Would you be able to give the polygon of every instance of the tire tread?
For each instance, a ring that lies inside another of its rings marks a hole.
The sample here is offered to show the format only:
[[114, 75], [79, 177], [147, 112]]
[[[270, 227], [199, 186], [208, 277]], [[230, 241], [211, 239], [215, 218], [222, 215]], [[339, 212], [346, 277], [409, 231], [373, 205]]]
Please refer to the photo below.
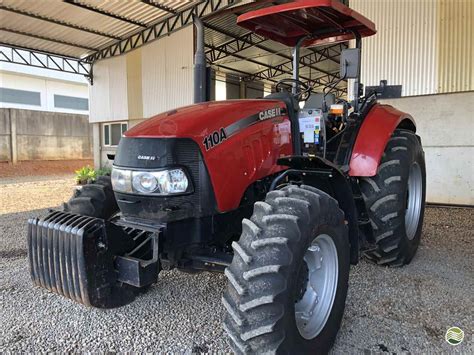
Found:
[[[403, 172], [411, 155], [415, 149], [421, 149], [420, 142], [413, 131], [396, 129], [389, 140], [376, 176], [361, 179], [360, 189], [368, 209], [369, 217], [375, 236], [376, 248], [365, 252], [365, 256], [370, 260], [380, 265], [401, 266], [412, 260], [403, 244], [404, 225], [404, 214], [405, 202], [403, 201], [407, 180]], [[375, 186], [379, 187], [378, 191]]]
[[119, 211], [112, 188], [111, 179], [107, 176], [100, 176], [94, 183], [86, 184], [80, 189], [75, 190], [70, 200], [63, 205], [64, 211], [81, 215], [107, 219]]
[[[242, 220], [243, 230], [240, 240], [232, 245], [238, 250], [231, 264], [225, 271], [229, 284], [223, 298], [225, 311], [224, 328], [228, 336], [229, 344], [236, 353], [276, 353], [285, 339], [283, 323], [284, 309], [283, 294], [287, 292], [287, 277], [292, 277], [287, 269], [294, 257], [292, 249], [298, 246], [303, 232], [310, 228], [311, 223], [325, 223], [330, 224], [347, 232], [344, 222], [344, 215], [333, 198], [317, 189], [304, 185], [300, 187], [290, 186], [268, 193], [265, 202], [257, 202], [254, 207], [254, 212], [251, 218]], [[247, 257], [241, 258], [241, 250], [245, 251]]]

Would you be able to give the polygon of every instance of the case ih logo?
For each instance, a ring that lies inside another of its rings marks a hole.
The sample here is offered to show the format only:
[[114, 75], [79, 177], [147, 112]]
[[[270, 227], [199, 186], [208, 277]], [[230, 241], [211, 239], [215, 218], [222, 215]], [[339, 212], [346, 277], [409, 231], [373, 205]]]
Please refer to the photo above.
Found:
[[143, 160], [152, 161], [156, 160], [156, 156], [140, 155], [138, 155], [137, 158], [139, 160]]
[[266, 110], [259, 113], [259, 119], [262, 120], [268, 119], [280, 116], [282, 115], [282, 111], [280, 107], [276, 107], [276, 108]]

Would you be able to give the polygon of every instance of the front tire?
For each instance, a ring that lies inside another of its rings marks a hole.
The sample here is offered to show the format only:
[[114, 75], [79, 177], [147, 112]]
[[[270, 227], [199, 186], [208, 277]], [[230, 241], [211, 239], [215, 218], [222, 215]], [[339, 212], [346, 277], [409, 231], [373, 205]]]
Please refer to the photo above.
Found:
[[366, 204], [376, 241], [376, 249], [364, 253], [367, 258], [381, 265], [394, 266], [402, 266], [409, 263], [413, 259], [420, 242], [424, 215], [426, 186], [426, 177], [424, 155], [420, 141], [414, 132], [397, 128], [388, 142], [376, 176], [372, 177], [361, 178], [361, 191]]
[[64, 211], [85, 216], [100, 218], [107, 220], [114, 216], [119, 210], [112, 187], [110, 176], [99, 176], [95, 182], [84, 185], [81, 189], [77, 190], [68, 202], [64, 204]]
[[[120, 212], [113, 190], [110, 176], [99, 176], [94, 183], [86, 184], [80, 189], [75, 191], [73, 195], [68, 202], [63, 204], [63, 208], [65, 212], [86, 216], [94, 217], [106, 220], [110, 220]], [[152, 285], [143, 286], [139, 288], [127, 284], [121, 283], [117, 288], [117, 293], [124, 292], [127, 303], [131, 302], [136, 295], [147, 292]], [[131, 292], [134, 296], [130, 296]]]
[[229, 343], [236, 353], [327, 353], [334, 343], [343, 315], [348, 286], [349, 268], [349, 246], [347, 230], [344, 220], [344, 215], [333, 198], [318, 189], [304, 185], [300, 187], [290, 186], [268, 193], [265, 202], [256, 202], [252, 218], [243, 220], [243, 231], [239, 241], [233, 243], [234, 259], [225, 272], [228, 279], [228, 287], [223, 297], [223, 303], [227, 312], [224, 322], [224, 327], [229, 337]]

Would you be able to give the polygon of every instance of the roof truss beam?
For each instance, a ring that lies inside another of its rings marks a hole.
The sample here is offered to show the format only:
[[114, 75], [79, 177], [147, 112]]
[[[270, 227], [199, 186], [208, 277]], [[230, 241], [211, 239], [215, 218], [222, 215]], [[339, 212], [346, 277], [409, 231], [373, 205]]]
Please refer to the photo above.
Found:
[[[343, 44], [337, 44], [318, 51], [315, 51], [300, 57], [300, 65], [313, 69], [315, 64], [325, 59], [332, 54], [335, 58], [339, 55], [340, 51], [331, 51], [332, 49], [339, 48], [341, 51]], [[293, 68], [293, 63], [292, 58], [271, 68], [266, 69], [259, 72], [253, 73], [251, 76], [244, 78], [245, 81], [264, 80], [280, 75], [276, 69], [285, 68], [291, 72], [292, 72]], [[319, 69], [315, 69], [318, 71], [323, 73], [332, 79], [338, 78], [337, 74], [325, 71]]]
[[[210, 61], [213, 58], [219, 58], [215, 60], [221, 60], [228, 56], [235, 56], [235, 54], [246, 48], [255, 47], [288, 60], [288, 61], [292, 61], [292, 57], [288, 55], [278, 52], [260, 44], [259, 43], [263, 42], [262, 37], [251, 32], [241, 37], [237, 37], [233, 34], [209, 24], [205, 24], [206, 27], [217, 32], [233, 38], [237, 43], [227, 42], [223, 45], [215, 47], [214, 52], [208, 51], [206, 54]], [[330, 60], [338, 64], [340, 63], [336, 58], [337, 56], [328, 55], [326, 51], [312, 48], [312, 51], [321, 55], [324, 59]], [[312, 69], [328, 74], [331, 74], [317, 67], [313, 63], [309, 65]], [[230, 49], [228, 43], [231, 43], [230, 48], [235, 48], [234, 52]], [[239, 46], [238, 42], [246, 42], [246, 45], [240, 44]], [[305, 65], [305, 64], [300, 61], [301, 64]]]
[[[265, 67], [266, 69], [256, 74], [251, 74], [244, 77], [244, 80], [248, 82], [251, 81], [263, 80], [276, 81], [272, 78], [282, 75], [292, 75], [292, 62], [286, 62], [275, 66], [260, 62], [250, 58], [237, 54], [232, 54], [232, 56], [239, 59], [244, 60], [257, 65]], [[338, 78], [337, 74], [331, 73], [323, 73], [325, 74], [315, 79], [302, 75], [300, 75], [300, 78], [314, 85], [322, 86], [327, 87], [331, 85], [331, 81]], [[216, 48], [211, 45], [207, 45], [207, 47], [213, 50]], [[238, 69], [233, 71], [239, 73]], [[225, 69], [234, 70], [228, 67]]]
[[227, 53], [237, 53], [254, 46], [267, 40], [267, 39], [256, 34], [251, 32], [242, 36], [233, 38], [231, 40], [217, 46], [213, 49], [209, 49], [206, 53], [208, 60], [212, 63], [216, 62], [229, 56]]
[[71, 5], [76, 6], [82, 9], [100, 14], [101, 15], [116, 19], [142, 28], [146, 28], [147, 26], [146, 24], [135, 20], [106, 11], [97, 8], [87, 4], [81, 3], [79, 3], [73, 0], [63, 0], [63, 2], [68, 4]]
[[[322, 76], [311, 80], [307, 82], [307, 85], [314, 87], [330, 87], [334, 85], [338, 80], [332, 80], [326, 75]], [[220, 64], [213, 64], [213, 67], [221, 68], [230, 72], [236, 73], [241, 77], [247, 77], [253, 74], [233, 68]], [[335, 87], [331, 90], [339, 97], [343, 95], [347, 92], [346, 88]], [[270, 78], [264, 80], [274, 84], [278, 82], [274, 77]]]
[[0, 61], [3, 62], [19, 64], [40, 68], [82, 75], [86, 76], [90, 80], [92, 80], [92, 64], [74, 58], [68, 57], [57, 54], [53, 54], [39, 51], [27, 48], [21, 48], [4, 44], [0, 44]]
[[168, 35], [185, 26], [192, 23], [194, 16], [202, 17], [206, 12], [212, 12], [226, 8], [238, 2], [240, 0], [207, 0], [205, 1], [193, 2], [192, 6], [178, 12], [174, 15], [169, 16], [154, 24], [132, 35], [102, 49], [88, 56], [86, 59], [91, 62], [122, 54], [142, 46], [147, 43], [162, 37]]
[[120, 40], [120, 37], [107, 33], [88, 28], [81, 26], [76, 25], [62, 21], [35, 14], [25, 11], [14, 9], [0, 4], [0, 10], [2, 10], [21, 15], [33, 18], [51, 23], [62, 26], [74, 29], [85, 32], [104, 37], [116, 40]]
[[347, 87], [343, 87], [343, 88], [337, 86], [333, 86], [337, 83], [345, 83], [345, 81], [341, 81], [340, 82], [336, 75], [336, 77], [331, 77], [327, 75], [323, 75], [308, 82], [307, 85], [311, 87], [318, 87], [331, 88], [330, 92], [331, 91], [335, 93], [338, 98], [347, 92]]
[[[283, 71], [278, 65], [272, 68], [268, 68], [262, 72], [251, 74], [248, 76], [242, 78], [246, 82], [265, 81], [278, 82], [278, 77], [290, 72], [291, 67], [287, 66]], [[305, 76], [300, 75], [300, 79], [304, 80], [308, 86], [312, 87], [316, 87], [331, 88], [339, 79], [336, 73], [332, 73], [330, 74], [324, 74], [319, 76], [315, 78], [309, 78]], [[332, 91], [336, 92], [339, 97], [341, 93], [346, 93], [346, 88], [334, 87]], [[340, 81], [343, 85], [346, 81]]]
[[[276, 52], [269, 48], [260, 44], [268, 39], [263, 37], [252, 32], [250, 32], [240, 37], [237, 37], [231, 33], [227, 31], [218, 28], [214, 26], [209, 24], [205, 24], [206, 27], [212, 30], [225, 35], [234, 39], [221, 45], [216, 47], [231, 45], [239, 51], [255, 46], [255, 47], [270, 53], [275, 54], [283, 58], [287, 59], [291, 59], [291, 56]], [[327, 59], [339, 64], [335, 57], [331, 55], [327, 55], [326, 53], [319, 49], [312, 48], [313, 51], [319, 53]], [[245, 42], [245, 44], [234, 44], [234, 42]], [[223, 55], [218, 60], [225, 58]]]
[[213, 67], [221, 68], [234, 73], [239, 74], [239, 77], [244, 76], [252, 75], [250, 73], [233, 68], [224, 65], [218, 64], [213, 64]]

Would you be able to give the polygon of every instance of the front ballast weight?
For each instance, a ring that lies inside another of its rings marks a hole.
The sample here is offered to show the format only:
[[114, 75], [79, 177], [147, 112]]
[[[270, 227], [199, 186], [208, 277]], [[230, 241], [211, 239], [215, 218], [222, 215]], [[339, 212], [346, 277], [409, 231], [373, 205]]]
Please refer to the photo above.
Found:
[[[125, 252], [132, 250], [132, 252], [148, 241], [152, 242], [158, 237], [148, 235], [129, 229], [128, 230], [102, 219], [57, 211], [53, 211], [45, 217], [28, 220], [28, 256], [31, 276], [35, 285], [42, 287], [87, 306], [102, 308], [112, 308], [124, 305], [133, 301], [139, 287], [143, 287], [156, 281], [159, 269], [158, 259], [140, 260]], [[157, 247], [157, 242], [152, 246]]]

